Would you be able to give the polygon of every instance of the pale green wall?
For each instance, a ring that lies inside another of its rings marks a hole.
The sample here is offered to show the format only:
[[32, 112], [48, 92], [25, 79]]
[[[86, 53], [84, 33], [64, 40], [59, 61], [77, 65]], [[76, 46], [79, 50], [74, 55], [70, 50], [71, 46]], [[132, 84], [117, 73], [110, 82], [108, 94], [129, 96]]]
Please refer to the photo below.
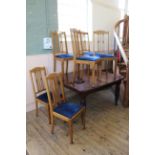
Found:
[[42, 41], [44, 37], [46, 37], [50, 36], [50, 32], [52, 31], [56, 31], [58, 28], [57, 8], [57, 0], [26, 0], [26, 55], [30, 55], [45, 54], [51, 52], [51, 50], [44, 50]]

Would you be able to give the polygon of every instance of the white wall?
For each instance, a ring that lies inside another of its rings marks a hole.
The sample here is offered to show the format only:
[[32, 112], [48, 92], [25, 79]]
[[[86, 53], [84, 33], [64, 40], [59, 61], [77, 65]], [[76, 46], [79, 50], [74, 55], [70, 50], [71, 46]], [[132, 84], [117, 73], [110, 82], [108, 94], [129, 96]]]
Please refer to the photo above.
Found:
[[33, 94], [31, 82], [29, 72], [29, 70], [33, 68], [33, 67], [40, 66], [45, 66], [47, 70], [47, 72], [50, 72], [52, 69], [52, 62], [50, 56], [51, 58], [51, 54], [44, 54], [46, 55], [42, 54], [44, 55], [40, 55], [28, 56], [26, 58], [26, 105], [27, 103], [26, 108], [26, 110], [29, 111], [33, 109], [35, 108], [33, 107], [35, 107]]
[[119, 0], [110, 0], [112, 1], [106, 0], [93, 0], [92, 3], [92, 12], [93, 16], [92, 21], [92, 26], [93, 30], [105, 30], [110, 32], [110, 48], [113, 49], [113, 40], [114, 42], [113, 35], [113, 29], [116, 22], [120, 19], [121, 13], [119, 9], [118, 10], [118, 5], [117, 1]]
[[[119, 3], [121, 0], [90, 0], [94, 3], [99, 3], [107, 7], [116, 8], [120, 7], [119, 6]], [[126, 0], [123, 0], [124, 1]]]

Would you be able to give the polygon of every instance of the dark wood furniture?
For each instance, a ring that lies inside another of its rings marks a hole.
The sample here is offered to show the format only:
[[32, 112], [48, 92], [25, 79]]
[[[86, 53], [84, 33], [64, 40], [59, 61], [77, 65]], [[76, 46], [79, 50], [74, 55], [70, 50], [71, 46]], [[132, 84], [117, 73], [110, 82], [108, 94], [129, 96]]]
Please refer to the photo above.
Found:
[[117, 76], [114, 78], [114, 74], [110, 73], [108, 73], [108, 78], [107, 75], [104, 73], [102, 73], [102, 80], [97, 80], [96, 84], [92, 87], [91, 81], [85, 76], [84, 77], [84, 83], [79, 84], [75, 83], [72, 83], [68, 81], [72, 81], [72, 73], [70, 73], [68, 77], [68, 79], [65, 79], [64, 84], [65, 87], [76, 92], [80, 97], [81, 99], [81, 103], [85, 105], [86, 107], [86, 97], [90, 94], [95, 92], [98, 91], [114, 86], [115, 86], [115, 105], [117, 105], [118, 100], [119, 96], [120, 88], [121, 81], [123, 80], [123, 76], [119, 75], [115, 75]]

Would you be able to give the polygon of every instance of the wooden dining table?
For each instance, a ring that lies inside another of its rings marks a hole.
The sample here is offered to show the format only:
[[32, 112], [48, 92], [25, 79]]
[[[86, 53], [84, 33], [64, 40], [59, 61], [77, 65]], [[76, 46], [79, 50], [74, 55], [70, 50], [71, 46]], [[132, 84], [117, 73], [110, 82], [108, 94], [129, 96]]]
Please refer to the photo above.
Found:
[[115, 101], [114, 101], [116, 106], [118, 103], [119, 96], [120, 92], [120, 87], [121, 81], [122, 81], [124, 77], [121, 75], [116, 75], [114, 79], [114, 73], [107, 73], [109, 74], [102, 73], [101, 77], [97, 80], [96, 79], [96, 83], [92, 85], [92, 83], [90, 79], [85, 75], [83, 79], [83, 82], [78, 82], [72, 83], [73, 73], [69, 73], [67, 77], [66, 75], [67, 78], [64, 79], [64, 86], [69, 89], [75, 92], [80, 96], [81, 104], [85, 105], [86, 107], [86, 97], [91, 94], [96, 92], [99, 91], [109, 88], [114, 88]]

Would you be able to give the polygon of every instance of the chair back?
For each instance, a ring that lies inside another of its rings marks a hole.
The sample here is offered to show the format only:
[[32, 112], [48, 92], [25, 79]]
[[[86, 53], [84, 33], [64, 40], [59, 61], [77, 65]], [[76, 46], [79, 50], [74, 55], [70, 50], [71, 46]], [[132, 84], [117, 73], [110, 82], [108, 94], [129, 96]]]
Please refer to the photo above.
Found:
[[71, 38], [73, 50], [74, 58], [75, 59], [81, 55], [82, 55], [83, 51], [82, 53], [82, 45], [81, 44], [82, 40], [81, 39], [80, 30], [74, 29], [70, 29], [71, 34]]
[[82, 48], [83, 51], [90, 51], [90, 47], [89, 36], [88, 32], [84, 32], [82, 31], [80, 32], [81, 34]]
[[[50, 104], [51, 110], [59, 104], [66, 101], [64, 91], [64, 87], [62, 78], [62, 74], [60, 73], [53, 73], [49, 74], [46, 78], [45, 82], [47, 94], [48, 96], [48, 100]], [[52, 97], [51, 95], [50, 91], [51, 93], [52, 91]]]
[[35, 96], [35, 97], [39, 94], [46, 91], [45, 84], [44, 85], [44, 80], [46, 76], [46, 72], [45, 67], [36, 67], [30, 70], [30, 76], [32, 84], [33, 92]]
[[84, 51], [90, 51], [90, 49], [89, 36], [87, 32], [85, 32], [75, 29], [70, 29], [71, 35], [72, 44], [74, 56], [74, 60], [75, 59], [80, 56], [84, 54]]
[[67, 54], [68, 52], [67, 41], [66, 37], [66, 33], [64, 32], [52, 32], [51, 36], [52, 35], [53, 52], [55, 54], [62, 54], [60, 53], [64, 54], [62, 53]]
[[109, 51], [109, 32], [101, 30], [96, 30], [98, 31], [94, 31], [93, 34], [93, 51], [96, 52], [108, 53]]

